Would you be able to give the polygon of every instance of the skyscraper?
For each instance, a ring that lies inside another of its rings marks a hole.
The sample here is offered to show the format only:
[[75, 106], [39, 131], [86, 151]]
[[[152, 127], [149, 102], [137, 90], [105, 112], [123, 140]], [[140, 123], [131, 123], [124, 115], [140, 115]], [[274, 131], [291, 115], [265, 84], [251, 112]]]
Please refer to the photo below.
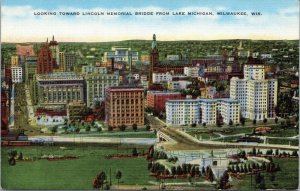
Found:
[[55, 35], [53, 35], [52, 39], [49, 44], [49, 47], [51, 51], [52, 55], [52, 59], [53, 67], [54, 69], [58, 69], [59, 67], [59, 46], [57, 42], [56, 40], [55, 42], [54, 36]]
[[236, 77], [231, 78], [230, 83], [230, 98], [236, 99], [240, 101], [241, 109], [241, 113], [244, 118], [254, 119], [258, 120], [262, 120], [266, 118], [275, 118], [275, 107], [277, 104], [277, 92], [278, 84], [277, 79], [265, 79], [265, 71], [264, 66], [258, 59], [249, 58], [247, 63], [244, 67], [244, 79], [240, 79]]
[[153, 34], [153, 39], [151, 48], [150, 57], [150, 68], [149, 83], [152, 84], [153, 80], [152, 74], [153, 74], [154, 67], [156, 67], [158, 65], [159, 61], [159, 52], [157, 48], [156, 36], [157, 35]]
[[39, 74], [43, 74], [52, 73], [53, 71], [53, 60], [51, 51], [49, 45], [48, 40], [47, 38], [47, 42], [39, 49], [38, 56], [37, 73]]

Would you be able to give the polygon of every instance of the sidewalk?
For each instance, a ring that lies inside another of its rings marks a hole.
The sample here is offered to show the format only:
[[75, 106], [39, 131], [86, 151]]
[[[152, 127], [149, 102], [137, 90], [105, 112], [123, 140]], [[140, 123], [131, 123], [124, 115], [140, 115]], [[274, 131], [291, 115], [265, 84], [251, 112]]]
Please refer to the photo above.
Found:
[[30, 93], [28, 88], [26, 84], [25, 87], [25, 91], [27, 106], [28, 115], [28, 119], [30, 123], [30, 125], [36, 125], [36, 120], [34, 114], [34, 112], [30, 96]]

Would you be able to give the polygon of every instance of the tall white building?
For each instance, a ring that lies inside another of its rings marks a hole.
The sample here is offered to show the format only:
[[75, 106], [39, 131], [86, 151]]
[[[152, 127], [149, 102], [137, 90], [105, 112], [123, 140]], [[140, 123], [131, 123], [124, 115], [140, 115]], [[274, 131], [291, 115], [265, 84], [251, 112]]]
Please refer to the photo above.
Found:
[[218, 120], [223, 123], [228, 124], [232, 121], [234, 125], [235, 124], [239, 123], [240, 117], [240, 110], [239, 101], [227, 98], [223, 99], [196, 99], [174, 100], [170, 100], [166, 102], [166, 121], [167, 125], [182, 125], [193, 124], [193, 123], [197, 124], [201, 124], [205, 123], [208, 125], [216, 125]]
[[199, 68], [197, 67], [184, 67], [184, 73], [186, 76], [193, 77], [198, 77], [199, 73]]
[[231, 79], [230, 84], [230, 98], [240, 100], [241, 113], [244, 118], [248, 118], [252, 120], [254, 119], [258, 120], [262, 120], [266, 118], [275, 118], [275, 107], [277, 104], [277, 93], [278, 83], [276, 79], [265, 79], [264, 65], [258, 64], [246, 64], [244, 67], [244, 79], [240, 79], [235, 77]]
[[12, 82], [15, 83], [22, 83], [23, 81], [23, 71], [22, 67], [16, 66], [12, 66], [11, 68]]
[[169, 82], [172, 81], [172, 74], [168, 72], [166, 73], [153, 73], [152, 75], [153, 83]]
[[169, 81], [167, 84], [169, 90], [179, 90], [186, 89], [188, 85], [192, 84], [192, 82], [187, 80], [181, 80], [177, 81]]

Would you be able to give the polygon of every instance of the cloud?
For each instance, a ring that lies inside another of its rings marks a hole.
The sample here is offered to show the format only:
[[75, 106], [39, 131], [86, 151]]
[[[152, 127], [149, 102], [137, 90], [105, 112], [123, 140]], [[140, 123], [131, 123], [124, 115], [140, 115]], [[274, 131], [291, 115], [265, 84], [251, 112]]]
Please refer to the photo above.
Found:
[[[185, 7], [169, 9], [156, 6], [141, 7], [137, 8], [129, 7], [125, 7], [118, 9], [109, 9], [101, 7], [95, 7], [91, 9], [86, 9], [71, 7], [60, 7], [55, 10], [37, 9], [29, 6], [2, 6], [2, 41], [9, 42], [24, 42], [43, 41], [54, 34], [59, 41], [115, 41], [129, 39], [150, 39], [153, 33], [158, 34], [158, 40], [199, 40], [216, 39], [239, 38], [270, 39], [297, 39], [299, 26], [297, 13], [299, 12], [294, 7], [275, 10], [271, 13], [265, 13], [261, 16], [222, 16], [218, 15], [208, 16], [203, 15], [191, 16], [174, 16], [171, 12], [202, 12], [233, 11], [226, 7], [221, 6], [213, 7]], [[171, 14], [167, 16], [158, 15], [154, 16], [134, 16], [109, 16], [105, 15], [77, 16], [62, 16], [58, 15], [54, 16], [35, 16], [33, 12], [54, 12], [62, 12], [119, 12], [155, 12], [168, 12]], [[244, 10], [250, 14], [250, 10]]]

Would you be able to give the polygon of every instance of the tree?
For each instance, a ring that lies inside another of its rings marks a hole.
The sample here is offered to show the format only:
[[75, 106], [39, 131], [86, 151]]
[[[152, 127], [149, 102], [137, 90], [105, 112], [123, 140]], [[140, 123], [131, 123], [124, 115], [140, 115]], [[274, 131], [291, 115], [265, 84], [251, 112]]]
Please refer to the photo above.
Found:
[[151, 127], [150, 125], [147, 125], [146, 128], [147, 131], [149, 131]]
[[264, 125], [265, 124], [267, 123], [267, 119], [265, 117], [263, 120]]
[[255, 180], [256, 184], [260, 184], [263, 178], [263, 176], [258, 172], [255, 176]]
[[125, 130], [127, 126], [123, 124], [124, 125], [119, 126], [119, 128], [121, 131], [125, 131]]
[[133, 130], [136, 131], [137, 131], [137, 126], [138, 128], [137, 124], [133, 124], [132, 127]]
[[15, 158], [17, 155], [17, 151], [15, 150], [10, 150], [9, 152], [8, 150], [9, 161], [8, 159], [9, 165], [13, 165], [12, 166], [16, 164], [16, 162]]
[[202, 172], [201, 170], [202, 175], [205, 175], [206, 173], [204, 166], [202, 166]]
[[201, 124], [204, 126], [202, 127], [206, 127], [206, 123]]
[[214, 177], [213, 172], [211, 168], [209, 168], [208, 175], [208, 179], [211, 183], [212, 182], [214, 181]]
[[112, 126], [108, 126], [108, 131], [112, 131], [113, 129], [113, 127]]
[[252, 135], [255, 135], [256, 133], [256, 131], [254, 127], [252, 130]]
[[253, 146], [252, 153], [255, 157], [257, 153], [256, 152], [256, 148], [254, 147]]
[[51, 128], [51, 130], [52, 134], [56, 133], [58, 128], [59, 127], [55, 126]]
[[281, 171], [281, 169], [279, 165], [279, 163], [277, 163], [275, 170], [277, 171]]
[[138, 156], [138, 153], [136, 148], [133, 148], [132, 152], [132, 156]]
[[122, 177], [122, 173], [119, 169], [116, 173], [116, 176], [115, 176], [118, 181], [118, 188], [119, 186], [119, 181]]
[[229, 125], [232, 126], [233, 124], [233, 122], [230, 118]]
[[179, 166], [181, 165], [177, 166], [176, 172], [177, 170], [177, 175], [182, 175], [183, 172], [181, 166]]
[[94, 180], [93, 186], [94, 188], [98, 188], [102, 187], [103, 190], [103, 186], [106, 179], [106, 175], [105, 172], [102, 171], [102, 172], [98, 174]]
[[80, 128], [78, 127], [76, 127], [75, 130], [76, 133], [79, 133], [80, 132]]
[[291, 126], [291, 122], [289, 118], [287, 118], [286, 121], [286, 126], [289, 127]]
[[18, 160], [23, 160], [23, 155], [21, 151], [18, 156]]
[[198, 124], [195, 123], [191, 124], [191, 127], [196, 127], [197, 125]]
[[252, 121], [253, 125], [256, 125], [256, 119], [253, 119], [253, 123]]
[[275, 173], [271, 173], [270, 177], [270, 181], [273, 182], [274, 182], [276, 177], [275, 178]]
[[88, 132], [90, 131], [91, 127], [90, 126], [86, 126], [85, 130]]
[[245, 124], [245, 118], [243, 117], [241, 117], [240, 121], [243, 127]]
[[276, 149], [275, 154], [277, 157], [279, 154], [279, 149]]
[[278, 118], [276, 116], [275, 121], [276, 125], [278, 122]]

